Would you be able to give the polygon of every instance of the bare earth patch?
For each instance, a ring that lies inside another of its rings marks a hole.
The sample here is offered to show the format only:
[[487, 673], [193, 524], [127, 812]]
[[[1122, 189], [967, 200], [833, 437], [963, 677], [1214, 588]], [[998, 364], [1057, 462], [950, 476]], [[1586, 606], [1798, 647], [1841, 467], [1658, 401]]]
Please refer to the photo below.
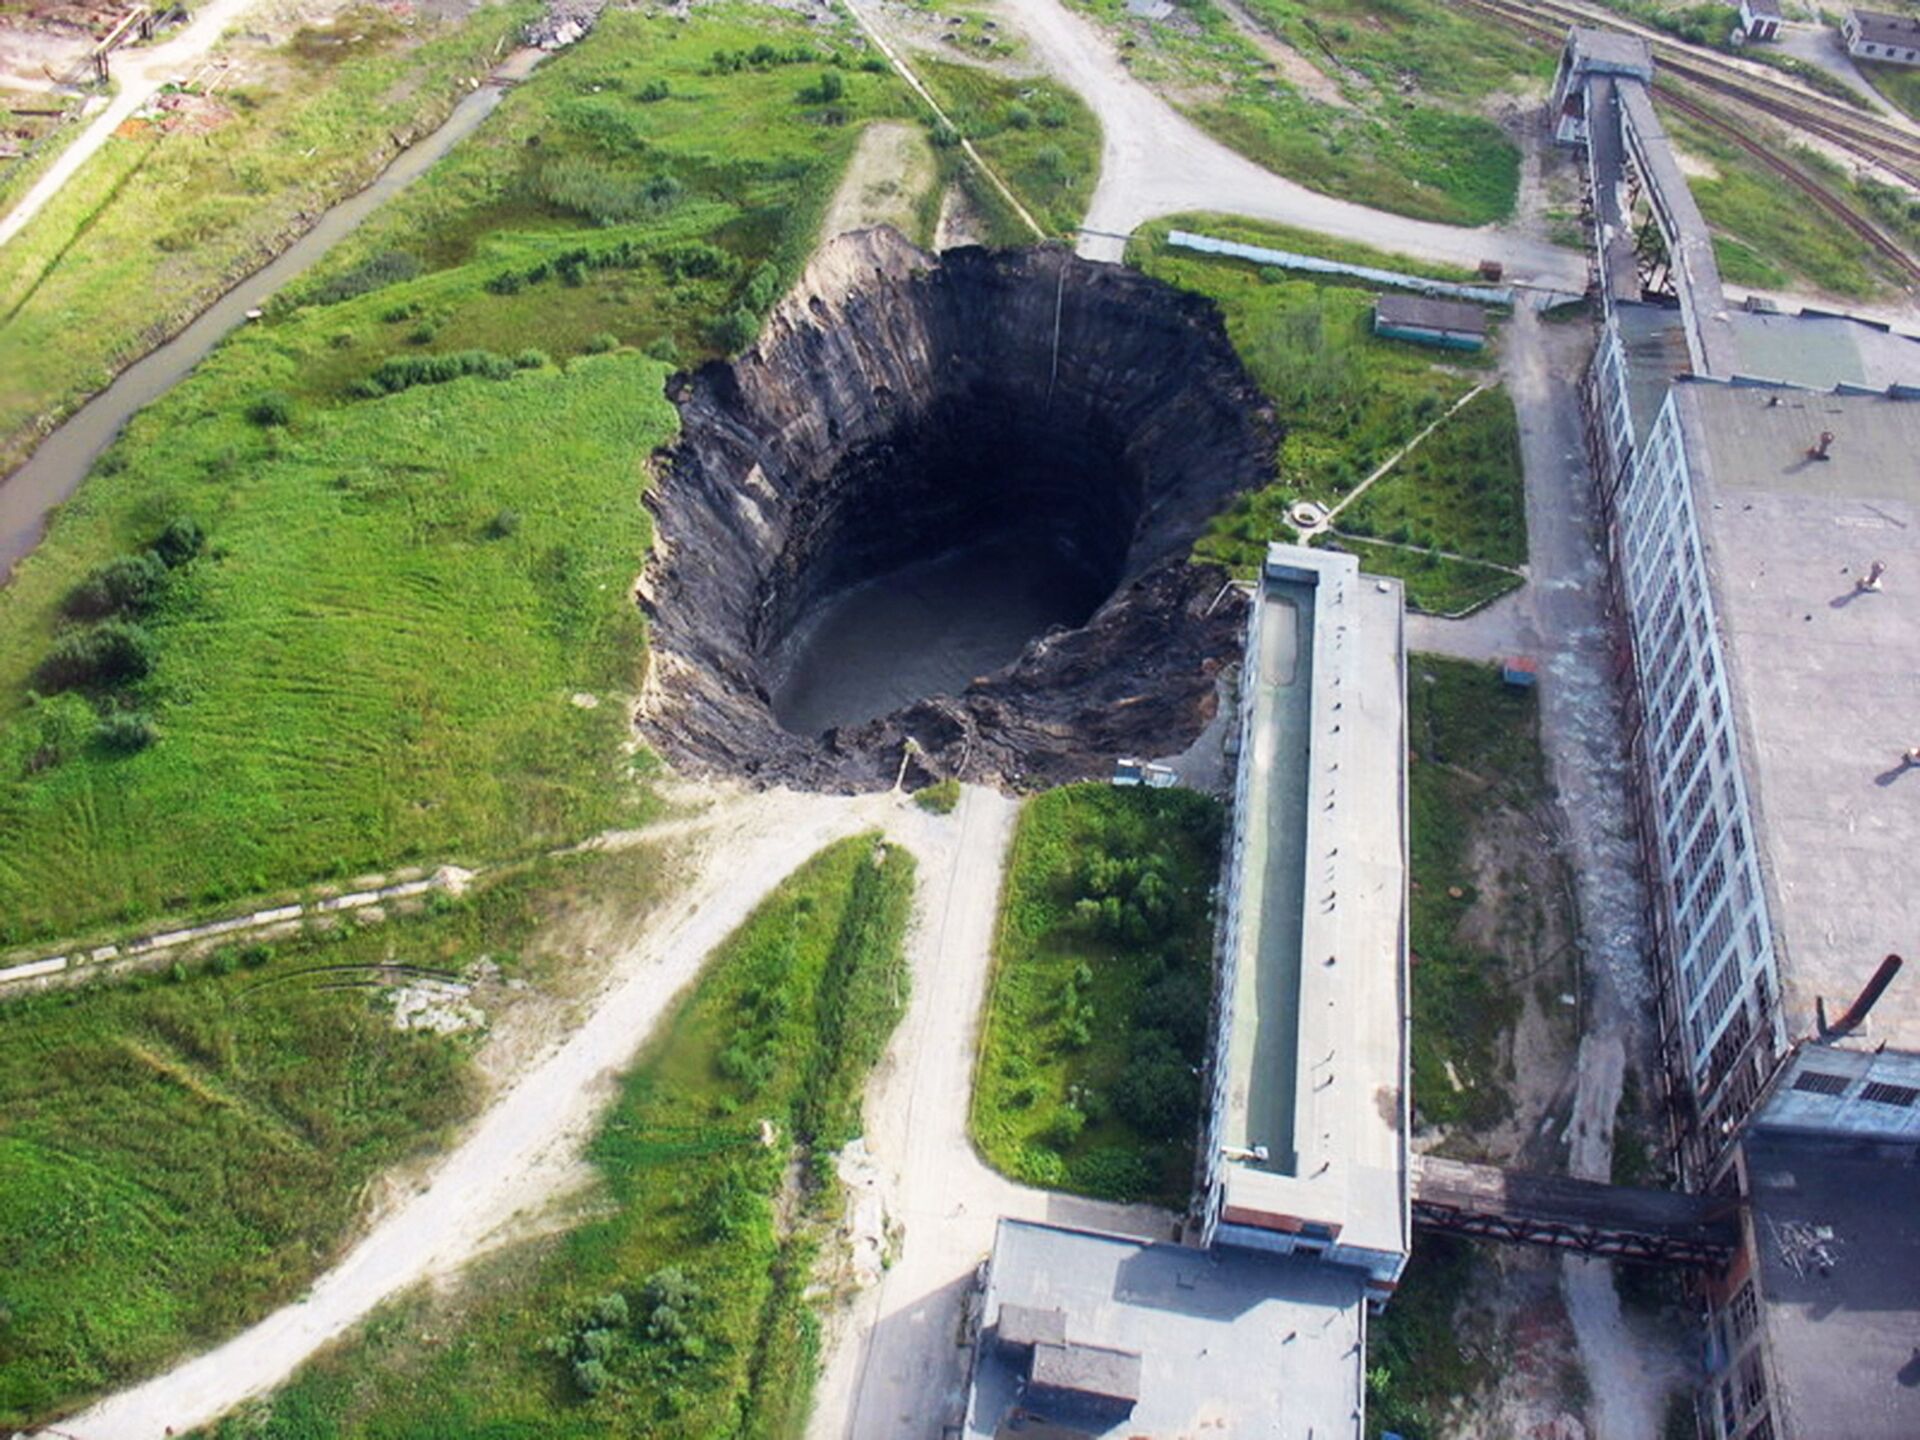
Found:
[[1345, 110], [1357, 109], [1334, 79], [1295, 48], [1263, 26], [1232, 0], [1216, 0], [1218, 7], [1244, 36], [1275, 66], [1282, 80], [1314, 101]]
[[822, 242], [844, 233], [887, 223], [909, 236], [915, 235], [918, 204], [935, 180], [935, 163], [930, 144], [920, 126], [900, 122], [882, 121], [869, 124], [862, 136], [829, 209], [822, 230]]

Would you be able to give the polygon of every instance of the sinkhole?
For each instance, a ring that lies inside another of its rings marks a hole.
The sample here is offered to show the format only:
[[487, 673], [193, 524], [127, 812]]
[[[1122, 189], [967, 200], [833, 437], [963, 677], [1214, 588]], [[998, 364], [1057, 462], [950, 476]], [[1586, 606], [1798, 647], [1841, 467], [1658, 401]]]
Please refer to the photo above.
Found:
[[680, 766], [837, 789], [890, 784], [911, 739], [915, 770], [1011, 784], [1049, 783], [1103, 771], [1119, 753], [1169, 754], [1189, 742], [1213, 712], [1218, 668], [1237, 656], [1244, 610], [1218, 568], [1188, 563], [1192, 543], [1219, 508], [1269, 478], [1279, 432], [1208, 303], [1128, 270], [1080, 261], [1064, 250], [923, 252], [885, 228], [842, 237], [826, 246], [746, 355], [674, 380], [682, 427], [649, 492], [657, 539], [638, 594], [652, 624], [652, 659], [639, 717], [647, 738]]

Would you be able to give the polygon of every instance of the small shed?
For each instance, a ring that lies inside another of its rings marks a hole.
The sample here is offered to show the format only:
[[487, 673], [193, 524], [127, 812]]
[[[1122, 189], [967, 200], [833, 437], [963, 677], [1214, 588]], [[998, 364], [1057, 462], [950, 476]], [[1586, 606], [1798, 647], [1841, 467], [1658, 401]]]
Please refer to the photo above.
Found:
[[1842, 35], [1850, 54], [1855, 58], [1894, 64], [1920, 65], [1920, 20], [1907, 16], [1864, 10], [1849, 10], [1842, 24]]
[[1484, 347], [1486, 340], [1486, 320], [1484, 310], [1473, 304], [1414, 295], [1383, 295], [1376, 301], [1373, 319], [1373, 332], [1380, 336], [1451, 348], [1477, 350]]
[[1747, 40], [1766, 41], [1777, 39], [1783, 15], [1777, 0], [1740, 0], [1739, 11], [1741, 32]]

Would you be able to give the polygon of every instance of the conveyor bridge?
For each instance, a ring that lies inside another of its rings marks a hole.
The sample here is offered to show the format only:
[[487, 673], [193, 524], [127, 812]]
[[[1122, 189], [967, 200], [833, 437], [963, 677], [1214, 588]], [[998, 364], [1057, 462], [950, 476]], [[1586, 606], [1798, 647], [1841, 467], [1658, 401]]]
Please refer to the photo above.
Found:
[[1412, 1220], [1416, 1227], [1512, 1243], [1547, 1246], [1593, 1256], [1718, 1270], [1729, 1262], [1739, 1241], [1738, 1200], [1615, 1185], [1424, 1156], [1415, 1159], [1412, 1180]]

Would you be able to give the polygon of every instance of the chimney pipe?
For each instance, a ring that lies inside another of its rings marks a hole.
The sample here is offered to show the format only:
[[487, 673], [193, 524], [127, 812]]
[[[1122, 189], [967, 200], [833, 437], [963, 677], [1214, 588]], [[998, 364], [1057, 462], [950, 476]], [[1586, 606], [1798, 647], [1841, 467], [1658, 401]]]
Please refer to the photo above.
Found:
[[1809, 459], [1825, 461], [1830, 458], [1830, 450], [1835, 438], [1832, 431], [1822, 431], [1819, 437], [1818, 443], [1807, 452]]
[[1898, 954], [1890, 954], [1885, 957], [1872, 977], [1846, 1012], [1830, 1025], [1825, 1020], [1823, 999], [1817, 1005], [1820, 1036], [1824, 1039], [1840, 1038], [1856, 1029], [1864, 1020], [1902, 967], [1903, 961]]
[[1859, 591], [1866, 592], [1879, 592], [1882, 588], [1883, 577], [1887, 568], [1884, 561], [1877, 559], [1872, 562], [1867, 574], [1856, 584]]

